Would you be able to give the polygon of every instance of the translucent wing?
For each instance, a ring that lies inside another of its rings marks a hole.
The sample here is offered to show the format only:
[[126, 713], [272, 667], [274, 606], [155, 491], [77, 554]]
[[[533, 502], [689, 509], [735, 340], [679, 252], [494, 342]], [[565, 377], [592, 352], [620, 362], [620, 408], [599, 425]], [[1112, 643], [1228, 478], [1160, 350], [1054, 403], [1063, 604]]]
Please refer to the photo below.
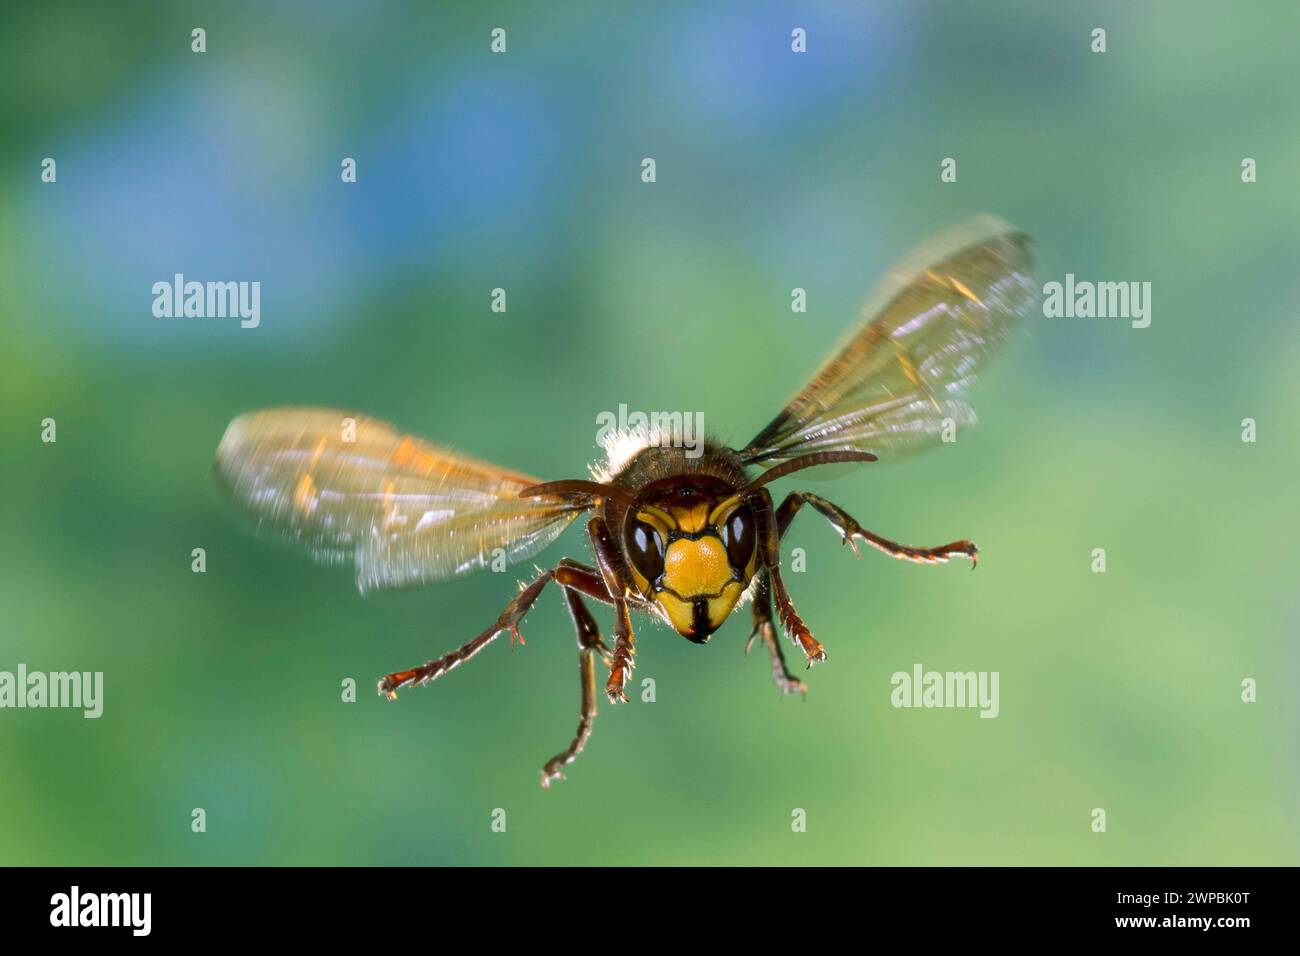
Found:
[[959, 427], [974, 423], [975, 415], [964, 394], [991, 353], [1004, 343], [1021, 318], [1034, 308], [1038, 290], [1032, 276], [1031, 244], [1027, 236], [994, 216], [978, 216], [944, 232], [912, 252], [890, 272], [863, 308], [863, 322], [855, 327], [832, 356], [785, 408], [740, 454], [748, 462], [777, 461], [816, 451], [848, 449], [873, 452], [882, 458], [896, 457], [929, 445], [949, 418]]
[[538, 482], [536, 478], [498, 468], [402, 434], [386, 423], [345, 412], [316, 408], [286, 408], [261, 411], [232, 420], [217, 450], [215, 470], [228, 495], [256, 518], [259, 523], [304, 546], [320, 561], [355, 564], [359, 589], [391, 588], [449, 579], [489, 565], [495, 549], [502, 549], [508, 563], [525, 559], [549, 545], [584, 508], [565, 500], [545, 498], [519, 499], [519, 491]]

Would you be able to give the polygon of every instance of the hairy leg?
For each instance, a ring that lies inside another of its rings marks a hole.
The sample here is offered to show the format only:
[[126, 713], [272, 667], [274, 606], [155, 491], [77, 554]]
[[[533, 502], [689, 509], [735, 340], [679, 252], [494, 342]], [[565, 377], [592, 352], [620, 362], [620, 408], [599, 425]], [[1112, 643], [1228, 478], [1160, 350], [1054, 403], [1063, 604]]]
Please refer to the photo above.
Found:
[[603, 641], [597, 624], [576, 588], [565, 586], [564, 594], [575, 628], [579, 654], [579, 665], [581, 692], [580, 719], [576, 733], [569, 746], [546, 763], [541, 772], [541, 784], [545, 789], [555, 780], [563, 778], [562, 768], [573, 762], [582, 751], [592, 732], [594, 720], [597, 715], [595, 669], [595, 660], [598, 655], [604, 657], [610, 652]]
[[758, 488], [749, 500], [756, 519], [761, 561], [768, 576], [778, 619], [786, 632], [804, 653], [808, 666], [826, 660], [825, 648], [814, 637], [795, 609], [780, 573], [779, 532], [778, 522], [770, 494], [766, 488]]
[[769, 655], [773, 679], [783, 695], [796, 692], [802, 694], [807, 694], [807, 685], [789, 673], [773, 622], [769, 581], [765, 569], [760, 569], [756, 576], [758, 583], [755, 594], [752, 611], [754, 627], [744, 649], [747, 655], [756, 637], [761, 638]]
[[578, 645], [581, 692], [580, 721], [570, 745], [546, 763], [540, 773], [543, 788], [563, 777], [562, 768], [575, 760], [584, 748], [591, 734], [596, 715], [595, 662], [598, 656], [608, 661], [611, 651], [603, 641], [597, 624], [581, 597], [585, 595], [614, 604], [603, 577], [598, 570], [567, 558], [561, 560], [555, 568], [541, 573], [510, 602], [492, 625], [460, 648], [418, 667], [390, 674], [379, 683], [379, 692], [393, 700], [398, 689], [428, 683], [466, 662], [504, 631], [510, 632], [512, 640], [524, 641], [518, 630], [519, 623], [552, 579], [560, 585], [573, 621]]
[[587, 526], [599, 570], [615, 610], [614, 648], [609, 676], [605, 688], [608, 699], [613, 703], [628, 700], [625, 689], [635, 664], [635, 640], [631, 625], [627, 583], [622, 578], [621, 563], [613, 540], [602, 518], [593, 518]]
[[777, 512], [778, 535], [783, 537], [794, 517], [805, 502], [824, 515], [841, 535], [843, 542], [850, 546], [855, 555], [859, 554], [857, 540], [861, 539], [882, 552], [896, 558], [921, 563], [946, 563], [951, 557], [962, 556], [971, 559], [973, 568], [978, 562], [978, 548], [971, 542], [963, 540], [935, 547], [921, 548], [898, 544], [866, 530], [851, 516], [837, 505], [809, 492], [791, 492], [783, 502]]
[[543, 572], [509, 602], [496, 621], [469, 642], [443, 656], [413, 668], [389, 674], [379, 682], [379, 693], [394, 700], [398, 689], [425, 684], [464, 664], [495, 639], [503, 631], [510, 632], [512, 642], [522, 639], [518, 625], [549, 582], [556, 579], [566, 589], [575, 588], [588, 594], [597, 589], [604, 595], [603, 582], [595, 570], [565, 558], [553, 569]]

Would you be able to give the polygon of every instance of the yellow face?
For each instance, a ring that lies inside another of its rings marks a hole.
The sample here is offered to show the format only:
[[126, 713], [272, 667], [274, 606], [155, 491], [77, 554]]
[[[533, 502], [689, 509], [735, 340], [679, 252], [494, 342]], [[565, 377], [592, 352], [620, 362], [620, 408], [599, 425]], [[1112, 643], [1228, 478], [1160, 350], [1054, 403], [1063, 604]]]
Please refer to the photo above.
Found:
[[681, 636], [702, 644], [727, 619], [752, 579], [757, 563], [755, 524], [751, 509], [736, 496], [722, 498], [690, 485], [660, 495], [630, 512], [625, 525], [624, 543], [638, 591], [655, 605]]

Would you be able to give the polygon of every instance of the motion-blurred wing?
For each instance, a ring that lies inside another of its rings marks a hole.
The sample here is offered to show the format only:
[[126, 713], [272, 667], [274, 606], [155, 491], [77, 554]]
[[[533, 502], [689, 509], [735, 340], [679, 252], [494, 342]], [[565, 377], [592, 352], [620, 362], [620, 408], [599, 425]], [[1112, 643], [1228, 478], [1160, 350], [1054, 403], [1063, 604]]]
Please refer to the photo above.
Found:
[[863, 319], [812, 379], [741, 453], [747, 463], [782, 460], [816, 451], [849, 449], [872, 452], [882, 458], [896, 457], [929, 445], [950, 418], [959, 428], [973, 423], [976, 417], [964, 394], [991, 353], [1004, 343], [1019, 320], [1033, 309], [1037, 299], [1029, 237], [994, 216], [977, 216], [936, 236], [910, 254], [891, 271], [863, 308]]
[[322, 562], [354, 562], [359, 589], [392, 588], [449, 579], [489, 565], [497, 548], [511, 564], [543, 550], [583, 509], [568, 501], [547, 498], [519, 499], [518, 492], [539, 480], [457, 454], [403, 434], [384, 422], [340, 411], [311, 408], [283, 408], [243, 415], [230, 423], [217, 450], [215, 469], [227, 493], [265, 526], [301, 544]]

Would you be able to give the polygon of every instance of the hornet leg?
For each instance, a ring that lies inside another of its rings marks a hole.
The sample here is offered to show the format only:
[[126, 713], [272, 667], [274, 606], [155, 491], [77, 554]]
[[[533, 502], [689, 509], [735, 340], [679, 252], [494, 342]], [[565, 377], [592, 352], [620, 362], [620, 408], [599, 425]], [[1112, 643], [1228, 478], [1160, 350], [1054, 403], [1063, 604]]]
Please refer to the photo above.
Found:
[[[562, 768], [573, 762], [582, 751], [592, 732], [594, 720], [597, 714], [596, 697], [595, 662], [597, 655], [607, 657], [609, 650], [604, 643], [595, 620], [586, 606], [578, 589], [566, 585], [563, 592], [574, 623], [579, 651], [579, 662], [581, 693], [580, 719], [576, 733], [570, 745], [546, 763], [541, 772], [541, 785], [547, 789], [552, 781], [563, 778]], [[599, 587], [604, 590], [603, 582], [594, 569], [584, 569]]]
[[635, 664], [635, 640], [631, 625], [627, 583], [623, 581], [614, 541], [602, 519], [594, 518], [589, 522], [588, 529], [597, 563], [615, 611], [615, 644], [609, 677], [605, 688], [606, 694], [611, 703], [628, 700], [625, 689]]
[[579, 649], [582, 694], [580, 720], [575, 737], [567, 748], [547, 762], [542, 771], [542, 787], [562, 777], [561, 768], [574, 761], [589, 739], [596, 714], [595, 675], [595, 657], [606, 657], [610, 653], [600, 634], [598, 626], [582, 599], [583, 593], [613, 604], [603, 578], [597, 570], [565, 558], [553, 569], [542, 573], [507, 605], [495, 623], [463, 646], [441, 657], [415, 668], [390, 674], [379, 683], [379, 692], [393, 700], [398, 689], [428, 683], [469, 660], [503, 631], [510, 631], [512, 641], [524, 641], [518, 630], [519, 623], [550, 581], [554, 580], [561, 586], [574, 623]]
[[769, 579], [778, 618], [786, 632], [804, 653], [809, 667], [826, 659], [825, 649], [814, 637], [795, 609], [780, 573], [779, 565], [780, 561], [779, 546], [780, 533], [770, 494], [766, 488], [759, 488], [750, 499], [750, 504], [756, 518], [761, 559]]
[[753, 617], [754, 627], [744, 649], [747, 654], [755, 639], [761, 637], [770, 658], [773, 679], [783, 695], [793, 693], [807, 694], [807, 685], [789, 673], [773, 622], [769, 582], [766, 570], [759, 570], [759, 581], [753, 603]]
[[414, 668], [389, 674], [379, 682], [378, 692], [391, 700], [396, 698], [396, 690], [406, 687], [425, 684], [465, 663], [490, 643], [503, 631], [510, 631], [512, 646], [515, 640], [523, 640], [517, 626], [545, 587], [555, 577], [555, 569], [542, 573], [509, 602], [496, 621], [472, 640], [441, 657]]
[[821, 513], [841, 535], [843, 542], [849, 545], [855, 555], [859, 555], [857, 539], [861, 539], [882, 552], [899, 559], [928, 564], [945, 563], [953, 556], [963, 556], [972, 560], [972, 569], [978, 562], [978, 548], [971, 542], [963, 540], [935, 547], [920, 548], [898, 544], [862, 528], [855, 519], [837, 505], [809, 492], [791, 492], [783, 502], [777, 512], [778, 533], [782, 537], [802, 505], [806, 502]]

